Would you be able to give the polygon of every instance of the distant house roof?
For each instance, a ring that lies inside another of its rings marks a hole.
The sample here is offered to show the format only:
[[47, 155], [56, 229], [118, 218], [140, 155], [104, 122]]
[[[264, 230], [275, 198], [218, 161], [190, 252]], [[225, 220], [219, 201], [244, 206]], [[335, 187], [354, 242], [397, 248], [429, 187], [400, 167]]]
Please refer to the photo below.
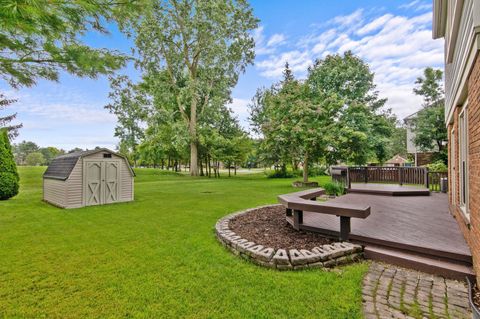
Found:
[[408, 162], [408, 160], [403, 157], [399, 155], [395, 155], [395, 156], [386, 162], [386, 164], [404, 164]]
[[[116, 155], [125, 159], [126, 160], [125, 156], [122, 155], [105, 148], [101, 148], [99, 149], [91, 150], [75, 152], [59, 156], [52, 160], [52, 161], [45, 172], [43, 176], [45, 178], [62, 180], [65, 181], [69, 177], [77, 162], [79, 158], [83, 157], [100, 152], [108, 152]], [[129, 164], [128, 166], [133, 176], [135, 175]]]

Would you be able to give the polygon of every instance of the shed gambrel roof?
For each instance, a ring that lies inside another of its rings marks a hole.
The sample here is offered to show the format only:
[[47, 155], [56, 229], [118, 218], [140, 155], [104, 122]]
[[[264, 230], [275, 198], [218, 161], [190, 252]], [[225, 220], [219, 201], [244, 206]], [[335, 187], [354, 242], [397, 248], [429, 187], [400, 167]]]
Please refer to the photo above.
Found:
[[127, 159], [122, 155], [105, 148], [90, 150], [71, 153], [59, 156], [52, 160], [52, 161], [45, 172], [43, 178], [63, 180], [64, 181], [69, 177], [76, 164], [80, 158], [93, 154], [100, 152], [107, 152], [116, 155], [125, 159], [132, 175], [132, 176], [136, 176], [132, 169], [128, 163]]

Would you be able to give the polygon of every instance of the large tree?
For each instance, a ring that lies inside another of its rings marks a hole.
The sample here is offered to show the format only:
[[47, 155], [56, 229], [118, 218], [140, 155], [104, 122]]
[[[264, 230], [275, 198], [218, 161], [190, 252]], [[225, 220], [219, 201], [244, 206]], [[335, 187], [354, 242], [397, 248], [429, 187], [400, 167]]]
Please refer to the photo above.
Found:
[[286, 161], [299, 159], [303, 165], [303, 182], [308, 182], [308, 171], [310, 163], [326, 155], [331, 141], [334, 137], [331, 133], [336, 124], [335, 120], [343, 104], [336, 96], [313, 91], [311, 86], [294, 78], [287, 63], [282, 81], [264, 93], [261, 99], [257, 94], [251, 106], [253, 123], [263, 136], [263, 149], [272, 154], [277, 154], [284, 168]]
[[423, 108], [417, 114], [413, 121], [413, 131], [415, 135], [414, 143], [422, 150], [427, 151], [431, 151], [433, 147], [437, 147], [440, 153], [445, 152], [445, 147], [444, 143], [447, 139], [447, 129], [445, 124], [444, 105], [444, 91], [442, 85], [442, 78], [443, 74], [441, 70], [429, 67], [424, 70], [423, 76], [417, 78], [416, 82], [417, 86], [413, 90], [415, 94], [420, 95], [423, 99]]
[[344, 104], [336, 119], [336, 124], [333, 128], [336, 138], [332, 140], [328, 160], [331, 164], [339, 160], [359, 164], [364, 164], [370, 159], [376, 159], [382, 163], [388, 155], [387, 149], [388, 141], [394, 131], [396, 119], [389, 110], [384, 109], [386, 99], [379, 99], [374, 82], [374, 74], [365, 62], [348, 50], [343, 54], [329, 55], [323, 59], [318, 59], [309, 70], [308, 83], [314, 93], [320, 96], [336, 96], [342, 100]]
[[79, 76], [94, 77], [99, 74], [108, 74], [124, 65], [126, 57], [118, 52], [102, 48], [93, 48], [82, 41], [83, 35], [92, 30], [107, 34], [104, 24], [110, 22], [117, 21], [121, 24], [131, 18], [141, 6], [142, 0], [95, 0], [71, 0], [67, 1], [53, 0], [2, 0], [0, 4], [0, 77], [14, 87], [34, 85], [38, 79], [58, 80], [60, 69]]
[[257, 27], [258, 22], [246, 0], [222, 0], [202, 1], [180, 0], [151, 0], [144, 11], [145, 15], [134, 24], [135, 41], [139, 57], [137, 65], [143, 73], [144, 83], [150, 95], [154, 97], [157, 104], [173, 105], [188, 129], [190, 148], [190, 173], [195, 176], [199, 174], [198, 163], [198, 119], [204, 111], [212, 105], [225, 104], [230, 99], [230, 90], [237, 83], [238, 77], [254, 59], [254, 42], [251, 31]]

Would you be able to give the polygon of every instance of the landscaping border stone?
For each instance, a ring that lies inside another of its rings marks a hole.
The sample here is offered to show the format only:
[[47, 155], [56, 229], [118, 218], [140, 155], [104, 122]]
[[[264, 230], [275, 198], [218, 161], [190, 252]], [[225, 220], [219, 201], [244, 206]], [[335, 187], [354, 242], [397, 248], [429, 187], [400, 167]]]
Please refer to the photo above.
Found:
[[229, 224], [232, 219], [241, 215], [247, 214], [252, 211], [263, 208], [281, 206], [277, 204], [275, 205], [267, 205], [253, 208], [233, 213], [225, 216], [216, 222], [215, 229], [216, 236], [220, 243], [228, 249], [234, 254], [261, 266], [281, 270], [295, 270], [309, 268], [329, 268], [358, 261], [363, 259], [363, 250], [362, 246], [346, 242], [336, 242], [332, 244], [326, 244], [309, 250], [305, 249], [276, 249], [255, 243], [238, 235], [229, 228]]

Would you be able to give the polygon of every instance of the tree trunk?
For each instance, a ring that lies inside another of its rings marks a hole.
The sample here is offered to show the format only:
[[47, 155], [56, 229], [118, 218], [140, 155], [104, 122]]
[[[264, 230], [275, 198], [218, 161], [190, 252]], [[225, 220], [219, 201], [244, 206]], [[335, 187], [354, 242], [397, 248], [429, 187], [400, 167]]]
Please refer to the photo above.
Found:
[[190, 111], [190, 115], [189, 130], [191, 142], [190, 143], [190, 176], [199, 176], [198, 161], [198, 150], [196, 130], [197, 118], [197, 102], [195, 98], [193, 98], [191, 104]]
[[303, 182], [306, 183], [308, 182], [308, 154], [305, 154], [303, 166]]
[[236, 162], [235, 164], [234, 162], [234, 174], [236, 177], [237, 173]]

